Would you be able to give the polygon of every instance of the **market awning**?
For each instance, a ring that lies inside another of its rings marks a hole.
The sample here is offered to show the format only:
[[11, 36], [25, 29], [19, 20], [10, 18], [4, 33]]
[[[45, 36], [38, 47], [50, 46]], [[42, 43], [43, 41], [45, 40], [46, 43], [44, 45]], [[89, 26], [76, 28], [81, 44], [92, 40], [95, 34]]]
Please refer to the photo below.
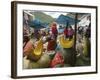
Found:
[[45, 28], [44, 24], [40, 22], [42, 21], [36, 19], [34, 20], [29, 22], [29, 26], [33, 28], [40, 29], [41, 28]]
[[[69, 25], [71, 25], [75, 24], [75, 19], [68, 16], [62, 15], [60, 15], [56, 20], [56, 21], [58, 24], [62, 24], [66, 25], [68, 21]], [[77, 20], [78, 23], [80, 20]]]

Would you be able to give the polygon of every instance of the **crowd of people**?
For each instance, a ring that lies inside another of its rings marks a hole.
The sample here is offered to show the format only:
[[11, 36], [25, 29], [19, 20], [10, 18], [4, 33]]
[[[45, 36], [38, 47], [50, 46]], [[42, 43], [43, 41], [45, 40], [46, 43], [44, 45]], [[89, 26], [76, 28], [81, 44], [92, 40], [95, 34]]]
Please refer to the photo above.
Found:
[[[66, 27], [63, 27], [63, 32], [61, 33], [59, 33], [59, 31], [57, 27], [58, 26], [56, 22], [52, 22], [49, 26], [48, 30], [47, 28], [41, 28], [43, 29], [39, 28], [39, 29], [32, 28], [28, 25], [24, 24], [23, 27], [24, 25], [23, 30], [23, 56], [26, 57], [24, 56], [29, 56], [32, 51], [33, 50], [37, 47], [37, 42], [41, 39], [43, 43], [43, 52], [41, 53], [45, 53], [45, 54], [54, 51], [54, 53], [58, 53], [53, 57], [54, 58], [51, 62], [51, 67], [54, 67], [55, 64], [62, 63], [60, 64], [64, 63], [64, 60], [61, 54], [58, 54], [61, 53], [57, 51], [57, 47], [60, 47], [58, 46], [62, 47], [59, 45], [59, 37], [63, 35], [64, 37], [64, 39], [66, 39], [70, 41], [72, 40], [74, 35], [75, 35], [75, 31], [72, 27], [71, 25], [66, 25]], [[77, 28], [76, 45], [76, 50], [75, 52], [77, 53], [74, 53], [78, 55], [76, 56], [81, 56], [79, 55], [83, 56], [85, 52], [87, 54], [89, 54], [86, 56], [90, 57], [90, 44], [89, 45], [87, 53], [86, 52], [84, 48], [86, 46], [88, 46], [86, 42], [86, 40], [90, 41], [87, 43], [90, 43], [91, 34], [91, 22], [87, 27], [87, 25], [84, 27], [80, 26]], [[27, 59], [31, 60], [31, 58], [29, 57]]]
[[59, 34], [58, 27], [57, 29], [57, 24], [58, 23], [54, 22], [52, 23], [51, 23], [48, 30], [46, 29], [38, 29], [32, 28], [32, 30], [30, 30], [30, 28], [28, 26], [24, 25], [23, 30], [23, 52], [24, 56], [28, 56], [31, 52], [32, 49], [35, 49], [36, 45], [37, 47], [37, 42], [41, 39], [42, 39], [43, 45], [43, 53], [47, 52], [51, 52], [52, 51], [57, 52], [56, 49], [58, 46], [59, 41], [58, 43], [59, 40], [58, 39], [59, 36], [63, 35], [65, 39], [69, 39], [69, 42], [73, 37], [74, 33], [74, 29], [70, 26], [67, 26], [66, 24], [66, 26], [63, 31], [63, 32]]
[[[23, 32], [23, 42], [24, 46], [22, 47], [26, 47], [25, 46], [30, 39], [33, 39], [37, 41], [42, 37], [44, 43], [48, 42], [47, 50], [50, 51], [51, 50], [55, 50], [55, 49], [57, 45], [57, 36], [58, 38], [59, 34], [57, 27], [57, 23], [55, 22], [54, 22], [50, 25], [50, 29], [46, 31], [46, 29], [42, 30], [43, 29], [38, 29], [32, 28], [34, 29], [30, 32], [28, 28], [25, 26], [24, 25]], [[64, 35], [66, 37], [64, 38], [69, 38], [69, 40], [72, 39], [73, 35], [74, 35], [74, 31], [71, 26], [66, 26], [63, 33], [59, 35]], [[49, 46], [50, 45], [52, 46]]]

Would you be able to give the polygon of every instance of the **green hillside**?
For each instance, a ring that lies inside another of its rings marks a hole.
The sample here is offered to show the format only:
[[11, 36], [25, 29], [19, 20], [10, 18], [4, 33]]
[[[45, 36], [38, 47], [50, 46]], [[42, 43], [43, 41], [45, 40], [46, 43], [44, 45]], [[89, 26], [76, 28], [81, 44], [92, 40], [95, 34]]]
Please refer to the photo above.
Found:
[[35, 17], [35, 19], [39, 19], [42, 23], [50, 23], [54, 21], [55, 19], [51, 17], [51, 16], [39, 11], [35, 11], [37, 12], [31, 12]]

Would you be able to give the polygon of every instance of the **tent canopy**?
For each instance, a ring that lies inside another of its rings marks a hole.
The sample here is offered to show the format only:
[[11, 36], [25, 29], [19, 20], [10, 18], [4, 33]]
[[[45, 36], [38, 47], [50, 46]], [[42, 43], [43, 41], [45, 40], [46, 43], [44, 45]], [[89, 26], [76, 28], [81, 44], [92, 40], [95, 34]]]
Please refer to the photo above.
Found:
[[[68, 23], [70, 25], [76, 24], [75, 23], [75, 19], [68, 16], [63, 15], [61, 14], [56, 20], [56, 21], [58, 24], [62, 24], [66, 25]], [[78, 23], [80, 20], [77, 20]]]
[[39, 29], [47, 27], [45, 25], [45, 24], [40, 21], [41, 20], [36, 19], [34, 20], [29, 22], [29, 26], [33, 28]]

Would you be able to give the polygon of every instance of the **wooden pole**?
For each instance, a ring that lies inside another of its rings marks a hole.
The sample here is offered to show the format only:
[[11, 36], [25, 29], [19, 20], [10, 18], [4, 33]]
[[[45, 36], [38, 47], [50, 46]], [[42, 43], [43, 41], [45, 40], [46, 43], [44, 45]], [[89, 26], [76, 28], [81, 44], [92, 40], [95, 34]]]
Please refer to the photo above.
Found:
[[76, 50], [76, 42], [77, 38], [76, 40], [77, 36], [77, 25], [78, 17], [78, 13], [76, 13], [75, 16], [75, 36], [74, 47]]

